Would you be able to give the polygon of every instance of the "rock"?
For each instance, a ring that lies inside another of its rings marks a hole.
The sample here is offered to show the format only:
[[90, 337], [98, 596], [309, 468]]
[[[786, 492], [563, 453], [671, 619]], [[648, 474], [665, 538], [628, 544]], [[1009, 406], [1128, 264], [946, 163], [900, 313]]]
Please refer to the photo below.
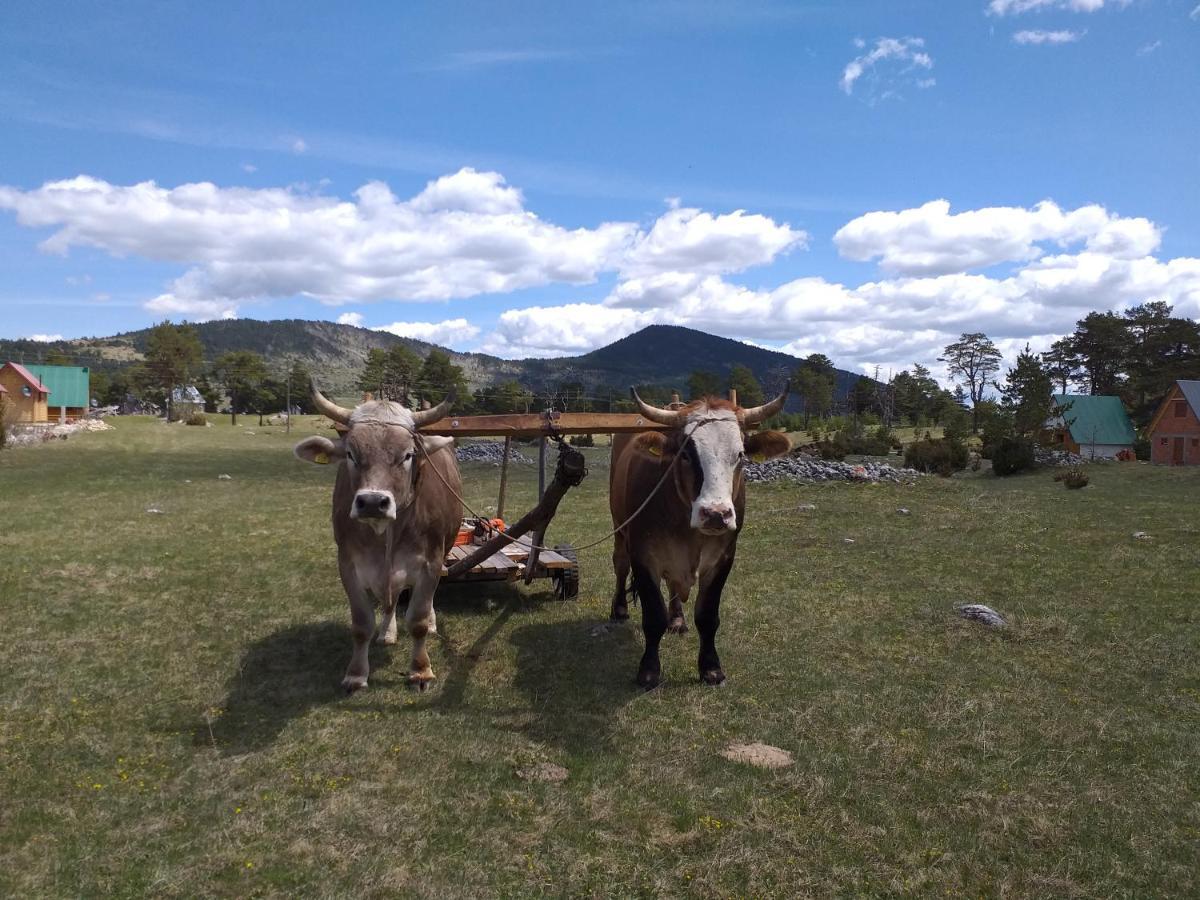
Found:
[[799, 511], [815, 511], [817, 507], [815, 504], [809, 503], [804, 503], [797, 506], [796, 509]]
[[538, 762], [521, 767], [516, 770], [517, 777], [526, 781], [536, 781], [554, 783], [561, 783], [568, 778], [569, 773], [566, 768], [550, 762]]
[[748, 744], [732, 743], [720, 752], [724, 758], [731, 761], [747, 764], [761, 768], [776, 769], [787, 767], [793, 765], [793, 756], [791, 752], [758, 742]]
[[986, 605], [978, 604], [969, 604], [958, 607], [958, 612], [962, 617], [974, 620], [991, 627], [1004, 627], [1007, 623], [1001, 615]]
[[1147, 533], [1143, 531], [1137, 531], [1132, 534], [1132, 537], [1137, 540], [1150, 540], [1151, 536]]
[[160, 514], [164, 511], [156, 507], [150, 507], [145, 510], [146, 513], [151, 514]]
[[227, 474], [221, 474], [217, 476], [219, 480], [231, 480], [231, 476]]
[[804, 453], [796, 453], [788, 456], [759, 463], [748, 463], [743, 467], [746, 481], [763, 482], [786, 480], [801, 482], [839, 481], [870, 484], [911, 482], [924, 474], [913, 469], [896, 468], [886, 463], [866, 462], [858, 464], [821, 460]]
[[1056, 466], [1074, 466], [1090, 461], [1079, 455], [1062, 450], [1038, 446], [1034, 450], [1034, 458], [1039, 465]]
[[855, 539], [849, 538], [843, 538], [843, 543], [846, 544], [853, 544], [855, 543]]
[[[477, 442], [457, 445], [455, 449], [457, 461], [487, 462], [498, 466], [503, 462], [503, 442]], [[533, 464], [534, 460], [520, 453], [516, 448], [512, 447], [509, 454], [510, 461], [525, 464]]]
[[899, 507], [896, 511], [899, 515], [906, 516], [911, 515], [911, 511], [907, 508], [903, 507]]

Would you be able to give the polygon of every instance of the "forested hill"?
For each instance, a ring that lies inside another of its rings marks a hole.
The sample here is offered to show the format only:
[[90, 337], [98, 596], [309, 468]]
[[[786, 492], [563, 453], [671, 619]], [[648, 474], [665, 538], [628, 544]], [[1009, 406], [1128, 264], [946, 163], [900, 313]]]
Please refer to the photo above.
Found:
[[[663, 386], [685, 392], [689, 374], [700, 369], [726, 378], [734, 365], [747, 366], [769, 391], [777, 389], [800, 362], [796, 357], [680, 326], [654, 325], [582, 356], [551, 359], [504, 360], [490, 355], [446, 351], [456, 365], [461, 366], [471, 389], [515, 380], [532, 391], [551, 391], [563, 383], [576, 383], [588, 390], [607, 386], [622, 391], [634, 384]], [[235, 319], [194, 325], [209, 362], [228, 352], [244, 350], [262, 354], [271, 369], [280, 371], [293, 362], [317, 374], [323, 385], [342, 393], [350, 393], [370, 351], [403, 344], [423, 358], [435, 347], [429, 343], [363, 328], [323, 321]], [[142, 360], [150, 329], [110, 336], [48, 343], [0, 340], [0, 360], [42, 362], [50, 358], [60, 362], [113, 370]], [[837, 369], [835, 397], [847, 393], [858, 375]]]

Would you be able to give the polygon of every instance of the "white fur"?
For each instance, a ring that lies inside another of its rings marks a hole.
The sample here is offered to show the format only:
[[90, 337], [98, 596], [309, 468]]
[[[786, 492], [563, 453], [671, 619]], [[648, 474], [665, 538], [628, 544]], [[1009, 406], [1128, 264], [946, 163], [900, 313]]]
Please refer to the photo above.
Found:
[[728, 512], [727, 525], [729, 530], [735, 529], [737, 525], [732, 496], [735, 467], [744, 447], [741, 429], [735, 412], [731, 410], [711, 410], [701, 407], [689, 415], [685, 431], [692, 433], [692, 441], [704, 476], [701, 492], [692, 505], [690, 526], [700, 528], [705, 524], [700, 509], [709, 508]]

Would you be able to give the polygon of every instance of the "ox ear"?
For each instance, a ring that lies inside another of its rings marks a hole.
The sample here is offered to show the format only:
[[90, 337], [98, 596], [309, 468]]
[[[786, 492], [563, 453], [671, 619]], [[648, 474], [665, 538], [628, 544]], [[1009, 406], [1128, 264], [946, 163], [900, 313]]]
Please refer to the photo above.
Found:
[[642, 456], [657, 461], [662, 461], [669, 456], [666, 436], [660, 432], [654, 431], [640, 432], [629, 445], [633, 451]]
[[781, 432], [769, 430], [748, 435], [744, 442], [744, 449], [747, 456], [754, 462], [760, 462], [786, 455], [791, 449], [791, 443], [788, 437]]
[[433, 436], [421, 435], [419, 439], [422, 445], [425, 455], [428, 456], [433, 454], [452, 445], [455, 438], [448, 436]]
[[323, 436], [312, 436], [300, 442], [294, 449], [294, 455], [301, 460], [316, 464], [327, 464], [333, 461], [341, 459], [344, 455], [344, 445], [341, 441], [335, 442]]

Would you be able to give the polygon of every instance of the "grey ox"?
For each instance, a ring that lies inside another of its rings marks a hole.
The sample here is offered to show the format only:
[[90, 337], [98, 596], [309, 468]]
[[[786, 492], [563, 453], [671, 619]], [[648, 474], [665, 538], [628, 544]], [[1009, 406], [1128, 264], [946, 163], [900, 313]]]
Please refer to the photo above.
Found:
[[[433, 600], [446, 553], [452, 545], [462, 520], [461, 481], [450, 437], [421, 436], [416, 429], [448, 414], [454, 393], [433, 409], [413, 412], [393, 401], [367, 401], [350, 411], [329, 401], [313, 385], [312, 394], [317, 411], [349, 429], [336, 441], [317, 435], [300, 442], [293, 451], [299, 459], [318, 464], [338, 463], [333, 496], [332, 520], [340, 576], [350, 604], [354, 653], [341, 685], [348, 693], [367, 686], [369, 673], [368, 648], [372, 636], [381, 644], [397, 643], [396, 606], [402, 594], [408, 594], [405, 622], [412, 640], [412, 656], [407, 681], [414, 689], [423, 690], [435, 679], [426, 648], [427, 635], [437, 632]], [[374, 606], [381, 606], [382, 617], [377, 629]]]
[[[738, 536], [744, 523], [746, 487], [741, 469], [748, 458], [767, 459], [788, 453], [790, 440], [776, 430], [747, 434], [746, 429], [773, 416], [783, 408], [787, 391], [765, 405], [745, 409], [721, 398], [706, 397], [674, 411], [648, 405], [633, 390], [633, 398], [644, 418], [667, 427], [667, 431], [614, 436], [610, 477], [610, 508], [614, 525], [626, 523], [616, 535], [613, 557], [616, 585], [611, 611], [612, 619], [628, 619], [627, 583], [632, 569], [633, 590], [641, 601], [645, 647], [636, 680], [647, 689], [657, 686], [661, 677], [659, 646], [665, 632], [682, 633], [687, 630], [682, 608], [694, 584], [698, 586], [694, 617], [701, 640], [698, 661], [700, 679], [713, 686], [726, 680], [715, 645], [722, 589], [734, 563]], [[658, 585], [665, 581], [670, 591], [669, 613]]]

